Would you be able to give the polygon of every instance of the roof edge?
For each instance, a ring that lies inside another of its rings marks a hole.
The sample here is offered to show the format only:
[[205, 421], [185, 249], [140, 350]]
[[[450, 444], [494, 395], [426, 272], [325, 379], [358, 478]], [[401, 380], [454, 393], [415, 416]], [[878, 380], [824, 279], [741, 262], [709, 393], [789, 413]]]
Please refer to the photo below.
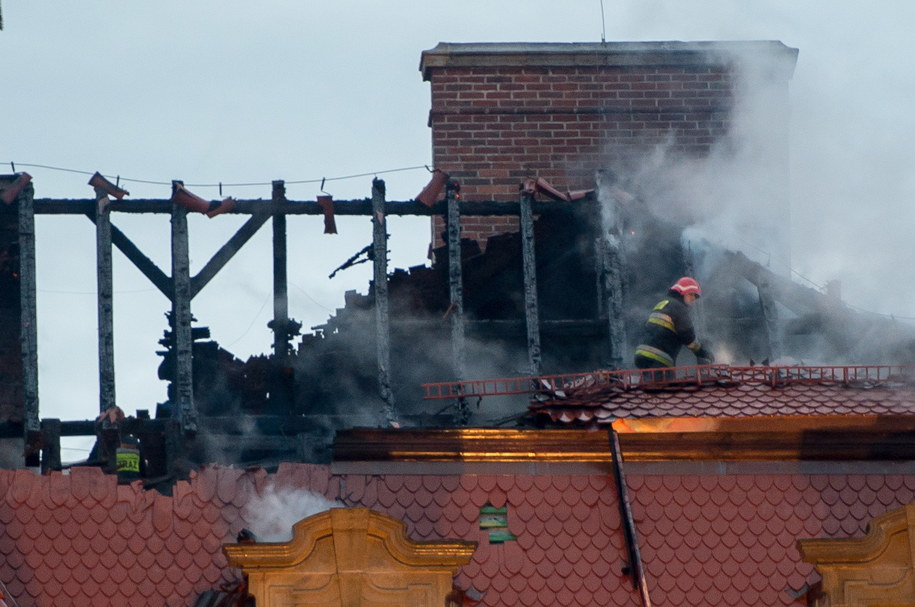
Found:
[[699, 41], [691, 42], [677, 41], [554, 43], [460, 43], [440, 42], [433, 48], [422, 52], [419, 68], [425, 80], [431, 80], [431, 69], [454, 67], [504, 67], [515, 66], [538, 67], [631, 67], [717, 65], [729, 65], [737, 57], [751, 55], [769, 55], [781, 66], [786, 80], [792, 76], [799, 50], [789, 47], [780, 41]]
[[[670, 461], [840, 461], [909, 461], [915, 451], [915, 416], [869, 416], [825, 415], [821, 416], [779, 416], [718, 419], [694, 418], [661, 418], [618, 433], [625, 461], [657, 462]], [[334, 444], [333, 462], [518, 463], [556, 462], [561, 463], [608, 463], [611, 459], [607, 432], [590, 429], [509, 429], [465, 428], [461, 429], [352, 429], [338, 432]]]

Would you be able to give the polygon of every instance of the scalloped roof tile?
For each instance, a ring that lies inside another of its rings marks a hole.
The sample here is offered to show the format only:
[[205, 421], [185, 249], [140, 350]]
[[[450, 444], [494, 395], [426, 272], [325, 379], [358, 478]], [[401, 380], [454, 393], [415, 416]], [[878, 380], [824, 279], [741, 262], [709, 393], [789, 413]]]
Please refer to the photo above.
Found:
[[[323, 487], [325, 497], [336, 498], [343, 487], [363, 505], [405, 520], [409, 537], [420, 541], [447, 538], [477, 540], [480, 546], [456, 578], [460, 587], [487, 591], [480, 605], [524, 604], [534, 606], [562, 605], [635, 604], [638, 599], [622, 569], [626, 558], [614, 483], [609, 474], [473, 475], [332, 475], [327, 467], [283, 465], [282, 474], [266, 475], [251, 471], [200, 470], [171, 497], [113, 484], [100, 474], [76, 470], [68, 476], [57, 473], [47, 477], [18, 473], [0, 497], [0, 520], [9, 519], [0, 529], [0, 578], [20, 604], [165, 604], [191, 606], [199, 593], [238, 578], [236, 571], [228, 569], [220, 546], [251, 522], [244, 520], [244, 504], [277, 483], [304, 489]], [[893, 474], [740, 474], [698, 475], [629, 473], [629, 490], [653, 602], [664, 606], [709, 605], [748, 605], [754, 596], [766, 604], [803, 605], [803, 599], [793, 599], [784, 592], [817, 579], [810, 565], [801, 562], [794, 543], [798, 537], [862, 536], [869, 518], [915, 500], [915, 475]], [[480, 521], [479, 502], [504, 503], [514, 541], [492, 545]], [[56, 495], [30, 510], [26, 496]], [[58, 491], [69, 482], [74, 500], [61, 500]], [[97, 493], [105, 486], [121, 501]]]

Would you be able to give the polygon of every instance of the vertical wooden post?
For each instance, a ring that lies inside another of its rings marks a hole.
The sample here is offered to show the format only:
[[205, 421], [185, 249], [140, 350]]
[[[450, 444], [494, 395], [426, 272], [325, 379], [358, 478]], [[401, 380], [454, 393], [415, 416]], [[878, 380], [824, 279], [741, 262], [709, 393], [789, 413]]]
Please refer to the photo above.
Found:
[[760, 306], [764, 321], [769, 349], [768, 357], [770, 361], [777, 359], [781, 356], [781, 341], [779, 332], [778, 313], [770, 286], [767, 281], [764, 279], [757, 284]]
[[376, 323], [376, 342], [379, 388], [379, 392], [383, 402], [383, 410], [386, 421], [390, 424], [397, 424], [397, 419], [394, 396], [391, 386], [390, 371], [390, 328], [387, 271], [387, 238], [385, 208], [386, 185], [382, 179], [374, 178], [372, 184], [373, 266], [373, 279], [375, 302], [374, 306]]
[[[24, 396], [23, 409], [24, 435], [27, 453], [33, 453], [28, 447], [35, 445], [40, 430], [39, 413], [37, 336], [37, 313], [34, 206], [33, 202], [34, 190], [32, 185], [28, 183], [19, 194], [17, 199], [18, 211], [20, 262], [20, 333], [23, 370], [23, 392]], [[35, 466], [39, 464], [37, 453], [32, 457], [26, 456], [26, 466]]]
[[608, 263], [607, 280], [607, 302], [608, 330], [610, 345], [610, 364], [615, 368], [621, 368], [624, 362], [626, 342], [626, 336], [624, 320], [623, 287], [623, 262], [621, 249], [612, 242], [607, 242], [607, 259]]
[[100, 206], [103, 200], [107, 203], [107, 196], [103, 190], [95, 189], [97, 202], [95, 212], [97, 268], [98, 348], [99, 370], [99, 407], [101, 412], [116, 406], [114, 362], [113, 327], [113, 275], [112, 252], [112, 234], [110, 214], [106, 206]]
[[541, 372], [541, 351], [537, 278], [534, 230], [532, 208], [532, 195], [528, 193], [522, 193], [520, 201], [520, 223], [521, 233], [526, 326], [527, 332], [527, 345], [529, 360], [529, 375], [538, 376]]
[[[692, 306], [691, 315], [694, 327], [698, 336], [703, 336], [707, 335], [706, 321], [702, 299], [701, 298], [696, 300]], [[694, 259], [691, 246], [691, 242], [686, 242], [683, 252], [684, 276], [696, 277]]]
[[[465, 365], [466, 343], [463, 310], [462, 254], [461, 239], [461, 226], [458, 188], [455, 182], [449, 181], [446, 187], [446, 229], [449, 270], [449, 281], [451, 338], [452, 356], [454, 368], [454, 380], [465, 381]], [[468, 423], [470, 416], [470, 410], [465, 398], [459, 397], [455, 423], [462, 425]]]
[[288, 309], [287, 247], [287, 217], [281, 206], [286, 200], [285, 184], [281, 179], [272, 182], [272, 199], [273, 259], [273, 320], [269, 325], [272, 329], [274, 358], [269, 370], [270, 394], [271, 405], [274, 411], [288, 412], [292, 404], [291, 383], [287, 375], [291, 333]]
[[612, 175], [604, 171], [597, 171], [596, 180], [598, 187], [598, 201], [600, 217], [600, 229], [595, 242], [596, 271], [598, 278], [598, 312], [604, 311], [607, 316], [607, 325], [609, 349], [609, 365], [614, 368], [621, 368], [624, 363], [627, 342], [624, 319], [624, 282], [623, 277], [624, 257], [621, 238], [623, 229], [621, 212], [613, 191], [615, 186]]
[[40, 426], [42, 438], [41, 469], [41, 474], [47, 474], [53, 470], [60, 470], [62, 466], [60, 438], [62, 425], [60, 419], [45, 419], [40, 421]]
[[[188, 238], [187, 209], [177, 204], [173, 204], [171, 222], [172, 276], [172, 318], [174, 341], [175, 374], [174, 385], [174, 409], [176, 418], [180, 421], [182, 430], [189, 435], [197, 431], [197, 414], [193, 398], [192, 343], [191, 287]], [[173, 182], [174, 189], [179, 182]]]
[[289, 347], [288, 291], [287, 278], [287, 243], [286, 214], [279, 209], [279, 204], [285, 200], [285, 186], [283, 181], [277, 180], [272, 183], [272, 193], [273, 213], [272, 217], [273, 235], [273, 283], [274, 299], [273, 306], [274, 358], [277, 366], [282, 367], [286, 365]]
[[175, 419], [166, 420], [164, 433], [165, 453], [165, 466], [167, 475], [171, 476], [174, 480], [186, 478], [189, 466], [187, 456], [185, 434], [183, 431], [180, 421]]

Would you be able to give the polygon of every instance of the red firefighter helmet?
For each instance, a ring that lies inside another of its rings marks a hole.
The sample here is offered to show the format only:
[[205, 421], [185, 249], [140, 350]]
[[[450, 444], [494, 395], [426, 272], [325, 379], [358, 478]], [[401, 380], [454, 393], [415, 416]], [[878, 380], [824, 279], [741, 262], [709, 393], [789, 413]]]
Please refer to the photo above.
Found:
[[690, 277], [682, 277], [673, 284], [669, 289], [682, 295], [693, 294], [700, 298], [702, 292], [699, 283], [694, 279]]

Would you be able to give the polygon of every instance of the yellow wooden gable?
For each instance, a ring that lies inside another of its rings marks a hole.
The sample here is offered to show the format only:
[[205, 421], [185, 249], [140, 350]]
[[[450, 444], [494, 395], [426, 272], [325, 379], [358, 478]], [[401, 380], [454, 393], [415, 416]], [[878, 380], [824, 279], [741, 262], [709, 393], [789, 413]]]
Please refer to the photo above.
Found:
[[441, 607], [452, 588], [452, 580], [459, 567], [469, 562], [477, 543], [464, 541], [414, 542], [406, 537], [404, 523], [366, 508], [336, 508], [304, 519], [293, 526], [293, 539], [285, 543], [230, 544], [223, 547], [231, 566], [241, 568], [248, 577], [249, 591], [256, 599], [258, 607], [297, 607], [301, 606], [344, 607]]

